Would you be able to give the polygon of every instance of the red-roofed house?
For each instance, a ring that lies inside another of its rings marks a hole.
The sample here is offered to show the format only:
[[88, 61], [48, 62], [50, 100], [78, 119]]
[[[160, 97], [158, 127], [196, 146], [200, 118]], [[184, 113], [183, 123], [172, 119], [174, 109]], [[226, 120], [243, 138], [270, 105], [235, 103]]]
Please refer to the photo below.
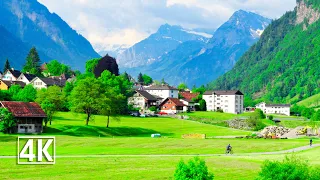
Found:
[[187, 106], [177, 98], [168, 98], [164, 100], [160, 105], [160, 111], [163, 112], [170, 114], [174, 114], [184, 112], [188, 111], [187, 110]]
[[23, 102], [5, 101], [1, 101], [0, 104], [0, 108], [5, 108], [9, 110], [13, 115], [17, 121], [17, 125], [15, 129], [14, 128], [14, 132], [21, 133], [41, 133], [43, 130], [42, 123], [43, 125], [43, 119], [47, 117], [45, 113], [37, 103], [33, 102]]
[[183, 99], [189, 100], [187, 101], [192, 101], [193, 98], [198, 98], [196, 97], [200, 94], [198, 93], [192, 93], [189, 91], [182, 91], [178, 93], [183, 97]]

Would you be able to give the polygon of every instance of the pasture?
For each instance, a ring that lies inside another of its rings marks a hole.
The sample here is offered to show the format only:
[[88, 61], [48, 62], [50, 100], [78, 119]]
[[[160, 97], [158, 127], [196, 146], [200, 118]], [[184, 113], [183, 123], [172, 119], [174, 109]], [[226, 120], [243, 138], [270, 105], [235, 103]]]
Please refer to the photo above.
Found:
[[[229, 136], [248, 135], [253, 132], [233, 129], [185, 120], [181, 120], [167, 117], [140, 118], [130, 117], [120, 117], [120, 121], [111, 120], [110, 127], [106, 128], [106, 117], [100, 116], [95, 116], [94, 120], [90, 122], [89, 126], [85, 126], [85, 116], [80, 114], [66, 113], [57, 113], [51, 125], [47, 127], [48, 132], [42, 135], [52, 135], [56, 137], [56, 153], [58, 157], [55, 165], [16, 165], [16, 158], [0, 158], [1, 179], [120, 179], [172, 179], [175, 168], [180, 159], [188, 160], [194, 156], [203, 155], [208, 167], [215, 175], [215, 179], [255, 179], [261, 165], [265, 159], [283, 159], [286, 154], [263, 155], [263, 152], [269, 152], [286, 150], [307, 145], [309, 139], [282, 140], [260, 139], [218, 139], [214, 138], [204, 139], [182, 139], [181, 134], [202, 133], [210, 137], [217, 136]], [[0, 134], [0, 156], [16, 156], [16, 135], [8, 135]], [[320, 160], [318, 156], [320, 147], [299, 152], [298, 155], [315, 165], [320, 166]], [[230, 143], [233, 147], [235, 155], [230, 156], [223, 155], [226, 145]], [[150, 138], [151, 133], [160, 133], [162, 138]], [[97, 155], [94, 157], [85, 157], [85, 155]], [[317, 144], [319, 140], [315, 139], [313, 143]], [[260, 154], [249, 154], [251, 153], [262, 153]], [[73, 158], [72, 155], [79, 155]]]

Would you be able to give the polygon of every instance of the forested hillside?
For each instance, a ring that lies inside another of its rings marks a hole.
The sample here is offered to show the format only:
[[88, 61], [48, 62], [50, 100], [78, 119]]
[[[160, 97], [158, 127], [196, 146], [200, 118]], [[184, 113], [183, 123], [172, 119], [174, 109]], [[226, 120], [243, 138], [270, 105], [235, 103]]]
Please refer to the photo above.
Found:
[[[298, 0], [298, 6], [294, 11], [288, 12], [278, 20], [272, 22], [270, 26], [265, 30], [260, 40], [245, 53], [232, 70], [219, 78], [209, 86], [213, 89], [239, 89], [248, 95], [250, 95], [254, 98], [261, 98], [267, 101], [278, 102], [289, 102], [293, 103], [311, 96], [320, 92], [320, 56], [320, 33], [319, 29], [320, 23], [319, 19], [318, 4], [312, 4], [313, 1], [308, 1]], [[299, 24], [300, 18], [304, 20]]]

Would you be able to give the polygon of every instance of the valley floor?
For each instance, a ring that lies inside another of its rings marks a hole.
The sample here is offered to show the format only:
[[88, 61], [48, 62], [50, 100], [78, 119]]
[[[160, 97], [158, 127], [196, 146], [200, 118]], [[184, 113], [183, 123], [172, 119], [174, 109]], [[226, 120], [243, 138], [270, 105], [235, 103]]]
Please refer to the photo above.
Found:
[[[177, 163], [182, 159], [186, 161], [198, 155], [205, 160], [210, 171], [214, 173], [216, 179], [254, 179], [257, 175], [264, 160], [281, 160], [288, 154], [292, 154], [288, 150], [305, 146], [307, 148], [295, 153], [316, 166], [320, 166], [319, 147], [307, 149], [308, 139], [283, 140], [259, 139], [182, 139], [181, 134], [198, 133], [204, 133], [210, 136], [249, 135], [249, 131], [234, 130], [229, 128], [199, 123], [192, 121], [161, 117], [155, 118], [143, 118], [121, 117], [119, 122], [112, 120], [109, 129], [105, 127], [105, 116], [95, 116], [94, 121], [90, 122], [88, 127], [84, 125], [84, 115], [69, 113], [58, 113], [53, 120], [52, 125], [48, 125], [48, 133], [42, 134], [56, 137], [56, 165], [16, 165], [16, 158], [0, 158], [0, 165], [1, 179], [120, 179], [172, 179]], [[0, 137], [0, 156], [16, 156], [16, 141], [17, 135], [2, 135]], [[230, 143], [233, 147], [235, 155], [224, 155], [225, 147]], [[150, 138], [151, 133], [162, 133], [162, 138]], [[275, 152], [282, 151], [277, 154], [267, 154], [264, 152]], [[314, 143], [318, 146], [319, 140], [315, 138]]]

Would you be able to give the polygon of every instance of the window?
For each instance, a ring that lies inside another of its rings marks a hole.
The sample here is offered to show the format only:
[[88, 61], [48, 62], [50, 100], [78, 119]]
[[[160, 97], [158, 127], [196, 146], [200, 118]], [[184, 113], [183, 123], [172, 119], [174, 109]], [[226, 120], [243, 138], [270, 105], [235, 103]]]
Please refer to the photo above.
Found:
[[173, 90], [171, 90], [171, 93], [173, 93]]
[[173, 95], [170, 96], [173, 98]]
[[212, 103], [211, 99], [209, 102], [210, 103]]
[[225, 105], [225, 107], [228, 107], [228, 105]]
[[228, 100], [225, 100], [226, 103], [228, 103]]

